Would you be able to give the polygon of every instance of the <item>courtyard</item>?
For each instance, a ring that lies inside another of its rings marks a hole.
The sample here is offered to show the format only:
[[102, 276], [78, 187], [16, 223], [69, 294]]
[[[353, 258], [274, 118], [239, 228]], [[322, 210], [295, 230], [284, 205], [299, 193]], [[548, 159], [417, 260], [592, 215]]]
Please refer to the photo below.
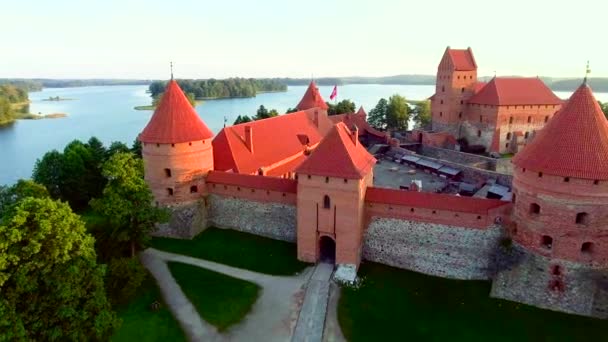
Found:
[[417, 169], [411, 166], [394, 162], [387, 159], [383, 158], [374, 167], [374, 186], [378, 187], [398, 189], [402, 186], [407, 186], [409, 187], [412, 181], [417, 180], [422, 181], [422, 192], [434, 192], [445, 187], [447, 183], [447, 180], [438, 176], [427, 173], [420, 169]]

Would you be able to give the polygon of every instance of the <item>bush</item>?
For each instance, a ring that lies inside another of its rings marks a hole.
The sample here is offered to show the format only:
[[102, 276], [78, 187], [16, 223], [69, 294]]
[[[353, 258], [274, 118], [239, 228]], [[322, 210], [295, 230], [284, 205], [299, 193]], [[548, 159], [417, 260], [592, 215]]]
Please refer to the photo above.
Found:
[[140, 263], [138, 259], [134, 258], [116, 258], [111, 260], [108, 266], [108, 272], [106, 276], [106, 291], [111, 303], [114, 305], [119, 305], [127, 303], [133, 297], [146, 277], [146, 271]]

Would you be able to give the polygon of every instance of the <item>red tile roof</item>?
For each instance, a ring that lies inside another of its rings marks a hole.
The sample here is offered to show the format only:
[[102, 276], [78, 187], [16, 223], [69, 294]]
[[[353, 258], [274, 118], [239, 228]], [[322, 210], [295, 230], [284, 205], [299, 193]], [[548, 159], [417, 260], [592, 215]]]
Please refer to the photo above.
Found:
[[598, 180], [608, 180], [608, 123], [591, 90], [587, 85], [583, 83], [574, 93], [562, 108], [545, 126], [524, 149], [513, 158], [513, 163], [519, 167], [552, 175]]
[[459, 196], [424, 192], [409, 191], [372, 187], [368, 187], [366, 192], [365, 201], [367, 202], [400, 205], [411, 207], [461, 212], [468, 213], [485, 214], [490, 210], [510, 203], [498, 200]]
[[320, 94], [318, 89], [314, 81], [311, 82], [300, 102], [296, 107], [299, 110], [304, 110], [314, 108], [328, 109], [327, 105]]
[[293, 172], [307, 157], [307, 156], [303, 154], [289, 161], [272, 168], [268, 169], [265, 174], [272, 177], [279, 177], [289, 172]]
[[353, 113], [334, 115], [329, 116], [329, 119], [334, 123], [343, 122], [347, 127], [351, 129], [356, 125], [359, 131], [358, 134], [361, 135], [366, 133], [380, 137], [385, 138], [387, 137], [386, 133], [375, 129], [367, 122], [366, 118], [367, 114], [362, 106], [357, 112], [353, 114]]
[[474, 94], [476, 94], [481, 90], [484, 88], [487, 83], [485, 82], [477, 82], [474, 86]]
[[213, 134], [200, 118], [175, 80], [171, 80], [167, 85], [161, 100], [147, 125], [139, 136], [139, 140], [146, 143], [181, 143], [202, 140], [212, 138]]
[[495, 105], [558, 105], [563, 103], [539, 78], [508, 77], [495, 77], [468, 100], [468, 103]]
[[352, 139], [352, 132], [348, 129], [344, 123], [338, 123], [332, 129], [323, 139], [316, 149], [310, 155], [296, 170], [296, 173], [354, 179], [361, 179], [370, 172], [376, 161], [374, 157], [366, 151], [364, 147], [358, 142], [357, 138]]
[[281, 192], [292, 193], [296, 193], [297, 189], [297, 183], [295, 180], [261, 176], [240, 174], [228, 172], [214, 171], [210, 171], [205, 182], [210, 183], [230, 185]]
[[477, 69], [477, 65], [474, 57], [471, 48], [463, 49], [452, 49], [448, 47], [444, 55], [444, 59], [448, 56], [451, 66], [457, 71], [472, 71]]
[[[222, 171], [230, 171], [248, 174], [257, 173], [260, 168], [267, 167], [292, 157], [304, 151], [305, 146], [303, 136], [308, 137], [308, 146], [313, 146], [320, 142], [322, 138], [333, 125], [324, 113], [318, 113], [318, 127], [314, 124], [315, 109], [280, 115], [276, 117], [226, 127], [219, 132], [212, 142], [214, 150], [214, 169]], [[245, 126], [251, 127], [252, 131], [253, 152], [247, 148], [245, 138]]]

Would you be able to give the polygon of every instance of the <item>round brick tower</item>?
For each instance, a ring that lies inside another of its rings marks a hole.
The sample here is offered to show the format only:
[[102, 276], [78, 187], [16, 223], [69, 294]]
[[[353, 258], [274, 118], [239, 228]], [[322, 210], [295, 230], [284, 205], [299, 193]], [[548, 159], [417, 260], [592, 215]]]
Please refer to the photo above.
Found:
[[205, 189], [205, 183], [204, 178], [213, 167], [213, 151], [211, 141], [214, 135], [200, 118], [175, 80], [171, 79], [167, 85], [161, 100], [149, 122], [138, 138], [142, 143], [142, 150], [146, 180], [159, 204], [170, 204], [190, 202], [200, 198]]
[[[564, 106], [524, 149], [514, 157], [513, 200], [514, 205], [513, 216], [514, 226], [511, 233], [514, 241], [536, 255], [540, 255], [558, 263], [562, 260], [597, 267], [608, 267], [608, 123], [589, 87], [584, 83], [576, 91]], [[551, 272], [557, 276], [561, 274], [560, 266], [555, 264]]]

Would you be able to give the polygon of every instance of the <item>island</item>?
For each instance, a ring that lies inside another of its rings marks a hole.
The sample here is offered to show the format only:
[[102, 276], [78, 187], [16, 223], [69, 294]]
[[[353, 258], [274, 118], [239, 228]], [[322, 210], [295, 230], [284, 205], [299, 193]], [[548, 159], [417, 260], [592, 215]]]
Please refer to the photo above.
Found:
[[41, 100], [44, 101], [69, 101], [74, 100], [76, 99], [70, 98], [63, 98], [59, 96], [54, 96], [56, 97], [49, 96], [49, 98]]

